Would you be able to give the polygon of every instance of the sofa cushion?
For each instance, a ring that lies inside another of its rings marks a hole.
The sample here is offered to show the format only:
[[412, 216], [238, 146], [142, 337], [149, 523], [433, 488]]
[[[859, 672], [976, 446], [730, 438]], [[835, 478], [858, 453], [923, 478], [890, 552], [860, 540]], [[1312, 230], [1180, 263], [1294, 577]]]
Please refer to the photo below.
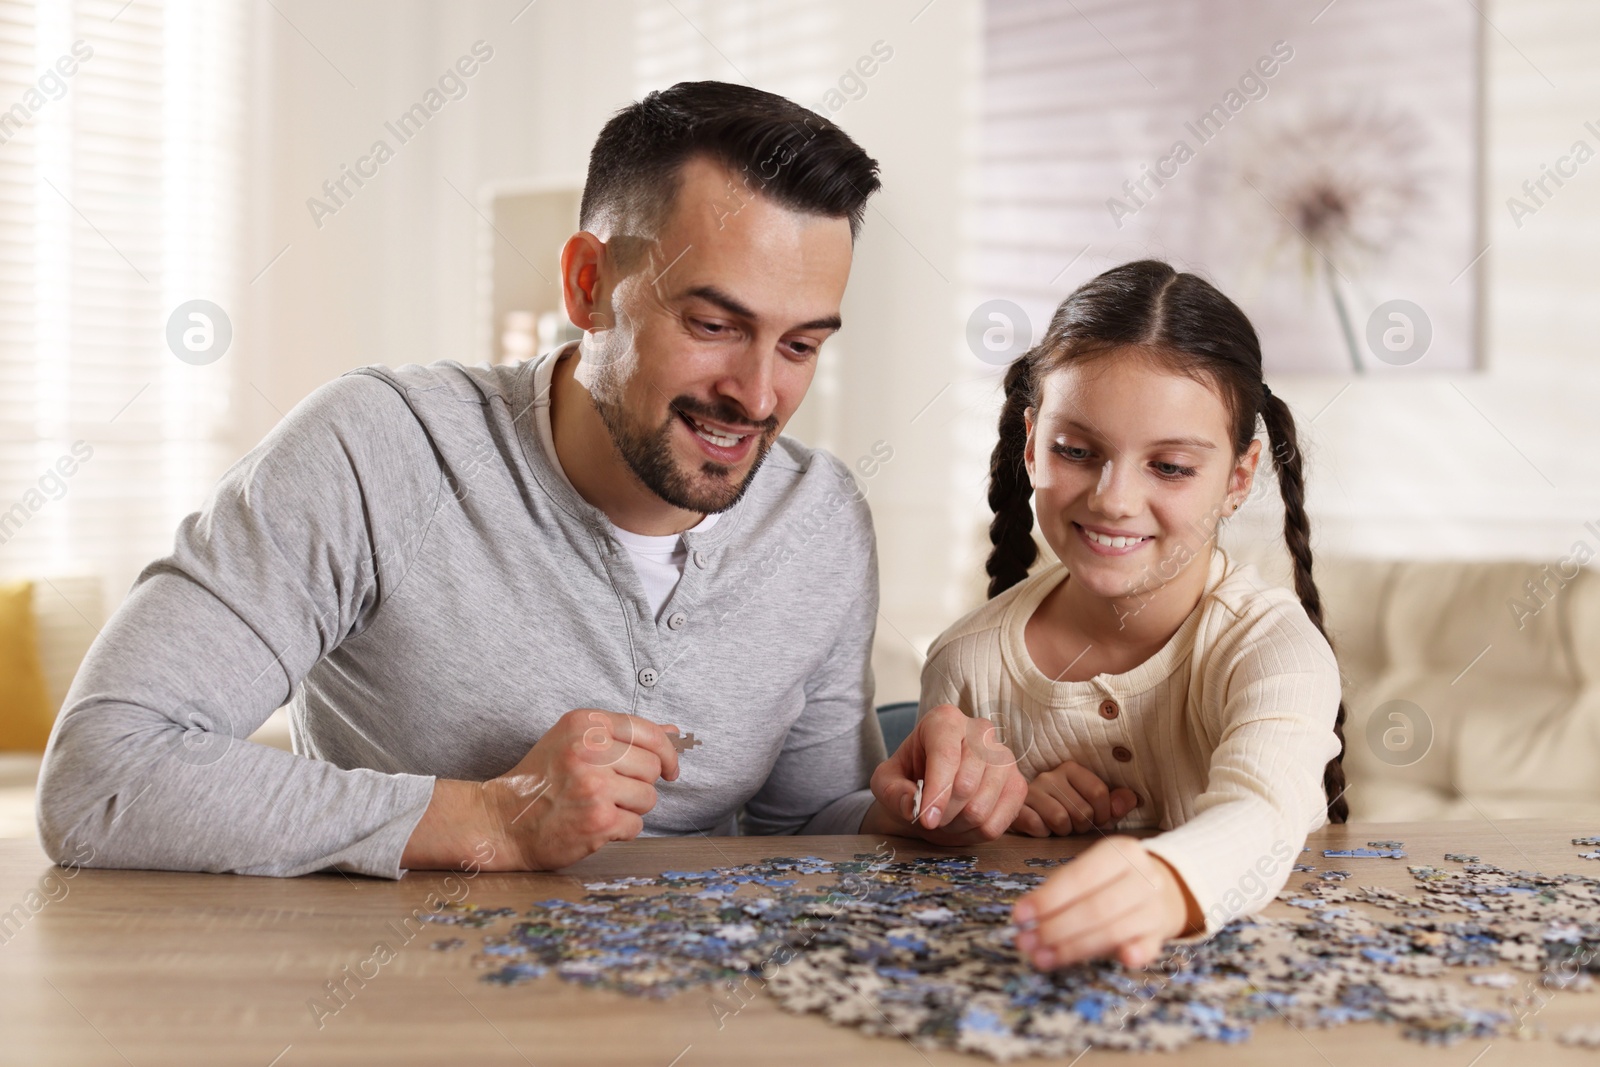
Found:
[[1592, 680], [1600, 650], [1600, 581], [1588, 570], [1512, 562], [1387, 562], [1332, 558], [1318, 565], [1329, 625], [1339, 653], [1348, 712], [1345, 759], [1353, 817], [1366, 819], [1542, 817], [1553, 812], [1576, 815], [1600, 809], [1600, 694]]

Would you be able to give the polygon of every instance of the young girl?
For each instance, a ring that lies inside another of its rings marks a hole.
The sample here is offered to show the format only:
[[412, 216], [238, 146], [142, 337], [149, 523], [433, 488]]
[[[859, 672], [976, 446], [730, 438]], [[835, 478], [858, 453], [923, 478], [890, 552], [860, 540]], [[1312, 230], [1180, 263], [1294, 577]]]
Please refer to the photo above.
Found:
[[[1259, 340], [1243, 312], [1205, 280], [1143, 260], [1108, 270], [1067, 297], [1040, 343], [1010, 367], [991, 469], [990, 601], [936, 640], [923, 673], [922, 713], [947, 703], [996, 724], [1030, 786], [1011, 829], [1036, 836], [1105, 830], [1160, 829], [1152, 837], [1105, 836], [1014, 906], [1018, 949], [1042, 969], [1103, 955], [1143, 967], [1171, 936], [1213, 932], [1231, 918], [1263, 907], [1285, 883], [1310, 829], [1345, 818], [1341, 686], [1313, 579], [1301, 464], [1291, 412], [1263, 383]], [[1263, 422], [1281, 490], [1296, 593], [1268, 586], [1254, 568], [1231, 561], [1214, 543], [1218, 524], [1249, 497], [1261, 450], [1257, 422]], [[1038, 554], [1031, 534], [1035, 510], [1045, 539], [1061, 562], [1027, 576]]]

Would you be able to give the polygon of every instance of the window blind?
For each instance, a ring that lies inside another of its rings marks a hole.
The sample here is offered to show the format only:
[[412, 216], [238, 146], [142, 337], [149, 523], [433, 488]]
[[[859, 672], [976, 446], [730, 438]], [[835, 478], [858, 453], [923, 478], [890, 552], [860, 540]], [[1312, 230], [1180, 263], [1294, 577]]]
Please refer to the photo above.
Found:
[[180, 303], [205, 298], [228, 310], [236, 305], [244, 91], [243, 0], [0, 0], [0, 565], [0, 576], [43, 578], [37, 596], [68, 597], [60, 589], [93, 589], [79, 581], [51, 582], [52, 577], [96, 577], [105, 601], [72, 605], [91, 627], [119, 601], [143, 564], [169, 550], [177, 520], [199, 505], [230, 457], [231, 360], [228, 355], [203, 366], [178, 359], [166, 344], [167, 318]]

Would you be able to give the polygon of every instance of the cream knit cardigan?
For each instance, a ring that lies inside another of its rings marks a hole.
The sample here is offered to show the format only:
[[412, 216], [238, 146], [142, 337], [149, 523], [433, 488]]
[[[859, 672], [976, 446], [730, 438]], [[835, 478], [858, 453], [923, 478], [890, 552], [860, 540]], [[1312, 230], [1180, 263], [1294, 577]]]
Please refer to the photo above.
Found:
[[1267, 585], [1253, 566], [1233, 562], [1217, 549], [1200, 602], [1160, 652], [1128, 672], [1080, 681], [1054, 682], [1036, 667], [1026, 649], [1023, 627], [1047, 594], [1068, 575], [1061, 563], [1047, 567], [960, 620], [934, 642], [922, 674], [920, 714], [946, 702], [996, 722], [1028, 780], [1070, 758], [1090, 769], [1111, 787], [1127, 786], [1142, 803], [1115, 825], [1117, 830], [1160, 829], [1144, 844], [1178, 871], [1204, 912], [1207, 933], [1268, 903], [1287, 881], [1310, 831], [1326, 823], [1323, 767], [1339, 750], [1333, 727], [1341, 692], [1338, 668], [1331, 649], [1291, 591]]

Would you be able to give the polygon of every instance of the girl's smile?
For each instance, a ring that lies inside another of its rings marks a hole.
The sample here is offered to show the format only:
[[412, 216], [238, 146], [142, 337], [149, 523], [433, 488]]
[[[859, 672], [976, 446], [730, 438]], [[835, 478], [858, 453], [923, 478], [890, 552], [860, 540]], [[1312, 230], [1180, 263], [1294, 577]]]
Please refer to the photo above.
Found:
[[1072, 527], [1096, 554], [1108, 556], [1128, 555], [1147, 545], [1154, 539], [1154, 535], [1141, 535], [1128, 532], [1088, 526], [1074, 521]]

